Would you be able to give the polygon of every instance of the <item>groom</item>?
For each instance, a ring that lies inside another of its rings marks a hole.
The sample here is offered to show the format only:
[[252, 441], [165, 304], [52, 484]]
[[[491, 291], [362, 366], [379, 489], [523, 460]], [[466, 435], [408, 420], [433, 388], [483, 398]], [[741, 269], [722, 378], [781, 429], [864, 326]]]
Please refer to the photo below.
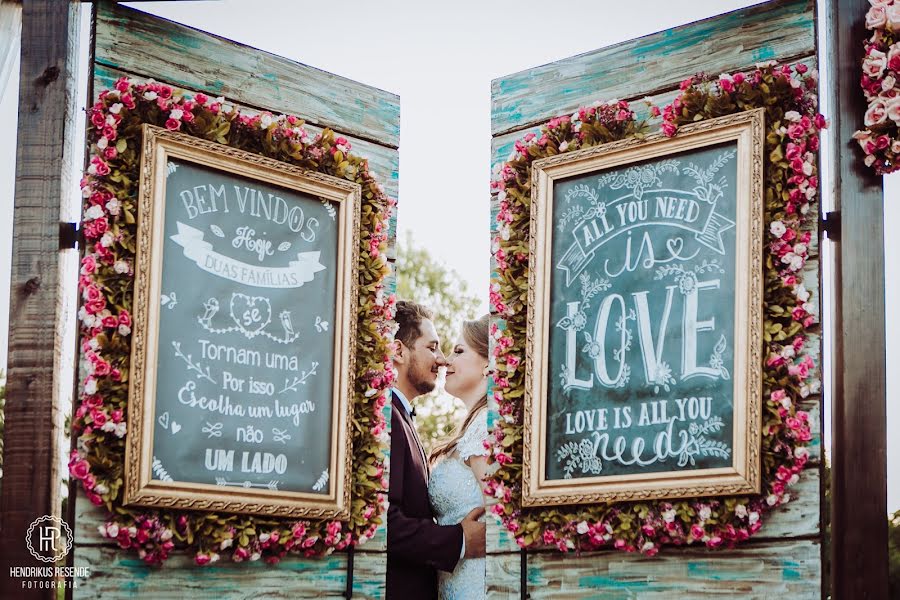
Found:
[[395, 319], [399, 327], [395, 339], [393, 363], [397, 371], [396, 387], [392, 391], [391, 443], [388, 524], [387, 600], [402, 600], [437, 599], [437, 570], [452, 572], [460, 558], [482, 558], [485, 554], [485, 525], [476, 521], [484, 512], [483, 508], [473, 509], [459, 525], [440, 526], [435, 523], [427, 492], [428, 470], [427, 458], [414, 426], [411, 401], [435, 388], [439, 368], [446, 364], [432, 319], [434, 314], [426, 307], [407, 301], [398, 301]]

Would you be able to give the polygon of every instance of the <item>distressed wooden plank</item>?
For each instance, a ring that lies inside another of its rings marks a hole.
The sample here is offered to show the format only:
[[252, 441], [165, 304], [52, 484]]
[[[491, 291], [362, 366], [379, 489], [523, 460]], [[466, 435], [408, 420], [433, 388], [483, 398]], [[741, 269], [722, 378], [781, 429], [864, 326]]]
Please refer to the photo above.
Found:
[[[71, 371], [65, 372], [64, 352], [72, 347], [64, 345], [75, 324], [66, 311], [68, 275], [76, 264], [70, 257], [75, 251], [60, 252], [58, 229], [74, 185], [75, 131], [80, 10], [79, 2], [34, 1], [21, 6], [22, 47], [20, 69], [18, 132], [10, 290], [7, 395], [5, 410], [4, 470], [0, 496], [0, 538], [4, 550], [0, 556], [0, 572], [9, 573], [8, 566], [40, 566], [24, 543], [30, 522], [43, 515], [61, 515], [59, 457], [65, 453], [61, 409], [71, 391]], [[19, 579], [4, 576], [0, 582], [0, 598], [45, 598], [51, 594], [47, 590], [23, 589]]]
[[600, 94], [605, 98], [639, 98], [677, 85], [680, 80], [701, 70], [714, 74], [746, 68], [758, 62], [773, 59], [785, 60], [812, 55], [815, 51], [815, 3], [811, 0], [781, 0], [761, 4], [622, 43], [496, 79], [492, 83], [492, 134], [496, 135], [526, 126], [590, 103]]
[[[383, 186], [387, 195], [396, 199], [399, 195], [399, 152], [395, 149], [357, 137], [345, 130], [334, 129], [337, 134], [345, 136], [351, 143], [353, 153], [369, 160], [370, 171]], [[145, 81], [145, 78], [135, 77], [121, 70], [97, 64], [94, 73], [94, 90], [95, 98], [102, 90], [112, 88], [114, 83], [119, 77], [128, 76], [137, 81]], [[388, 232], [388, 246], [387, 255], [389, 259], [396, 259], [396, 251], [397, 209], [392, 214]], [[256, 114], [261, 110], [235, 102], [243, 114]], [[313, 135], [318, 134], [323, 128], [308, 124], [304, 127]], [[293, 113], [288, 110], [286, 112], [306, 119], [306, 115]], [[180, 88], [196, 93], [198, 89]]]
[[827, 40], [828, 92], [832, 123], [826, 133], [834, 150], [829, 157], [834, 180], [833, 193], [834, 206], [841, 214], [840, 240], [832, 244], [837, 259], [832, 270], [835, 293], [833, 300], [833, 427], [832, 538], [833, 592], [835, 598], [886, 599], [889, 579], [888, 530], [884, 517], [887, 512], [887, 402], [897, 400], [886, 396], [885, 268], [896, 274], [897, 264], [885, 264], [884, 234], [895, 235], [890, 229], [885, 232], [883, 178], [862, 164], [859, 149], [853, 145], [852, 134], [859, 126], [859, 116], [868, 108], [864, 98], [855, 88], [859, 77], [859, 50], [870, 33], [863, 27], [868, 4], [863, 0], [835, 0], [827, 3], [824, 27]]
[[[817, 536], [820, 532], [820, 465], [814, 463], [804, 470], [798, 483], [788, 489], [792, 498], [790, 502], [779, 507], [763, 517], [764, 526], [753, 539], [754, 542], [761, 540]], [[503, 554], [516, 553], [520, 550], [513, 535], [501, 525], [497, 517], [492, 517], [487, 523], [487, 549], [489, 554]], [[662, 552], [667, 554], [676, 550], [667, 546]]]
[[[496, 135], [492, 138], [492, 147], [491, 162], [492, 168], [497, 168], [499, 164], [509, 159], [510, 155], [514, 150], [514, 144], [528, 133], [539, 134], [540, 126], [553, 117], [571, 113], [583, 106], [588, 106], [597, 101], [611, 100], [615, 95], [598, 83], [598, 87], [583, 98], [577, 106], [569, 107], [562, 107], [557, 110], [546, 110], [547, 114], [535, 122], [528, 123], [517, 129], [512, 129]], [[651, 132], [657, 131], [662, 121], [661, 117], [652, 117], [649, 112], [649, 106], [642, 101], [645, 97], [654, 105], [662, 109], [673, 102], [676, 97], [682, 92], [676, 87], [658, 92], [633, 96], [638, 100], [632, 100], [631, 108], [635, 113], [637, 120], [646, 120]], [[816, 68], [817, 63], [815, 55], [790, 61], [792, 63], [802, 64], [811, 69]], [[814, 218], [811, 222], [810, 231], [816, 231], [819, 225]], [[753, 63], [744, 65], [735, 71], [753, 69]], [[817, 245], [818, 241], [814, 234], [812, 244]]]
[[[736, 550], [713, 550], [686, 548], [663, 552], [652, 558], [619, 552], [588, 553], [580, 556], [542, 553], [528, 554], [527, 591], [531, 599], [670, 600], [674, 598], [740, 598], [746, 600], [768, 600], [781, 597], [796, 600], [817, 600], [821, 597], [820, 580], [821, 576], [820, 547], [819, 542], [807, 540], [792, 540], [742, 546]], [[488, 597], [492, 600], [520, 598], [519, 555], [488, 556], [486, 567], [488, 587]]]
[[[79, 486], [76, 497], [75, 508], [75, 521], [73, 525], [74, 542], [77, 546], [84, 545], [107, 545], [115, 548], [116, 543], [101, 537], [97, 528], [107, 520], [107, 513], [105, 508], [95, 506], [89, 502]], [[377, 529], [374, 537], [359, 547], [359, 551], [373, 552], [386, 551], [386, 515], [383, 516], [384, 523]]]
[[[170, 556], [163, 568], [148, 567], [131, 552], [105, 546], [80, 546], [75, 549], [75, 565], [90, 568], [90, 577], [77, 579], [73, 598], [213, 598], [223, 600], [318, 598], [342, 599], [346, 587], [347, 555], [342, 553], [316, 560], [288, 558], [276, 565], [254, 562], [235, 563], [225, 560], [203, 567], [196, 566], [191, 557], [180, 554]], [[385, 597], [386, 553], [357, 552], [354, 556], [353, 583], [353, 598], [376, 599]]]
[[395, 148], [399, 146], [400, 115], [399, 96], [253, 48], [111, 2], [104, 2], [98, 5], [95, 61], [100, 64], [164, 81], [189, 89], [201, 90], [214, 96], [224, 95], [242, 104], [268, 110], [301, 114], [312, 123], [322, 127], [330, 127]]

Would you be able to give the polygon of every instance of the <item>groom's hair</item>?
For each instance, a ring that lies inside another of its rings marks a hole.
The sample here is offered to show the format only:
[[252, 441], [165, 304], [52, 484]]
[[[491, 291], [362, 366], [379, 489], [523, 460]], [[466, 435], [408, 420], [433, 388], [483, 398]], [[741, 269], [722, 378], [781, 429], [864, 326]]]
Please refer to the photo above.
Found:
[[412, 348], [421, 334], [421, 324], [424, 319], [434, 320], [434, 312], [426, 306], [410, 301], [401, 300], [396, 302], [396, 311], [394, 320], [399, 326], [394, 338], [402, 341], [407, 347]]

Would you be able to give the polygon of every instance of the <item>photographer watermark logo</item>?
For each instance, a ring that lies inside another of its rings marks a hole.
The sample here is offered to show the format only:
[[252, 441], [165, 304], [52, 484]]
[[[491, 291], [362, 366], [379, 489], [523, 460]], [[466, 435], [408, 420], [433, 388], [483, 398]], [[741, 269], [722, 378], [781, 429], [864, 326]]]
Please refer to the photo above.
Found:
[[71, 551], [73, 534], [68, 524], [61, 518], [49, 515], [45, 515], [34, 520], [28, 528], [25, 541], [29, 551], [34, 558], [44, 563], [54, 563], [66, 556]]

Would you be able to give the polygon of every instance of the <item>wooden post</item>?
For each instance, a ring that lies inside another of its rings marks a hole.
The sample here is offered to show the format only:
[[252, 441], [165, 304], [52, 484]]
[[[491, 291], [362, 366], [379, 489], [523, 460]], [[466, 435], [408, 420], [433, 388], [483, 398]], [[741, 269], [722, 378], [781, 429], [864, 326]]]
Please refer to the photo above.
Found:
[[887, 599], [888, 588], [886, 469], [885, 313], [884, 296], [883, 203], [882, 179], [862, 163], [862, 157], [851, 135], [862, 126], [866, 103], [859, 85], [860, 63], [867, 34], [864, 23], [869, 4], [866, 0], [832, 0], [828, 3], [827, 28], [831, 118], [830, 138], [832, 142], [835, 208], [840, 211], [840, 237], [836, 244], [834, 348], [834, 378], [832, 480], [832, 553], [833, 597], [840, 600]]
[[72, 152], [82, 146], [74, 141], [76, 106], [80, 3], [55, 0], [26, 0], [22, 7], [22, 31], [17, 153], [9, 331], [9, 351], [3, 481], [0, 487], [0, 574], [0, 598], [53, 598], [56, 590], [23, 589], [21, 580], [9, 576], [9, 566], [44, 566], [31, 556], [24, 541], [29, 523], [41, 515], [60, 515], [60, 458], [62, 451], [60, 397], [70, 391], [61, 389], [62, 381], [70, 381], [62, 375], [64, 315], [61, 265], [75, 263], [62, 259], [59, 240], [61, 209], [73, 192]]

